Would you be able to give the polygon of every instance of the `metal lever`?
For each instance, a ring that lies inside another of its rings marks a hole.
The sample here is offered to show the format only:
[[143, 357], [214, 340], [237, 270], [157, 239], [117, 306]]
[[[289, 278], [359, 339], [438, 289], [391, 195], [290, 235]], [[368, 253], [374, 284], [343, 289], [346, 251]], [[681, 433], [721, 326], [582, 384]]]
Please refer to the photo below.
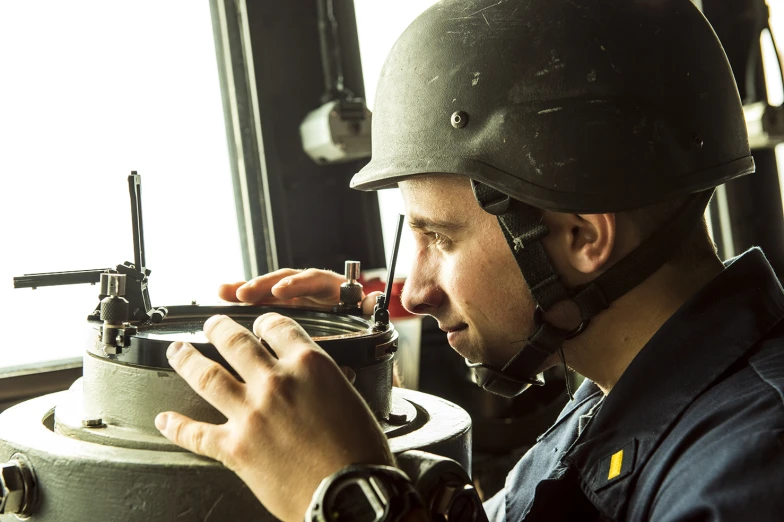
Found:
[[86, 270], [46, 273], [30, 274], [14, 277], [13, 280], [14, 288], [30, 288], [34, 289], [45, 286], [54, 286], [89, 283], [94, 284], [99, 282], [101, 274], [110, 269], [106, 269]]
[[391, 296], [394, 275], [401, 237], [404, 217], [401, 213], [398, 220], [393, 248], [393, 252], [389, 263], [388, 276], [384, 293], [379, 295], [376, 300], [376, 303], [373, 314], [376, 329], [385, 329], [389, 323], [389, 316], [388, 309]]
[[[146, 266], [141, 203], [141, 177], [136, 171], [132, 171], [128, 178], [131, 205], [134, 251], [134, 264], [128, 262], [118, 265], [113, 269], [103, 269], [32, 274], [14, 278], [14, 288], [36, 288], [40, 286], [51, 286], [100, 282], [103, 273], [118, 273], [127, 276], [125, 295], [129, 304], [129, 320], [140, 323], [150, 322], [157, 323], [163, 320], [168, 312], [165, 307], [152, 308], [148, 288], [148, 278], [150, 271]], [[99, 318], [101, 306], [100, 303], [89, 318], [94, 319]], [[101, 291], [100, 300], [109, 295]]]
[[144, 242], [142, 213], [141, 202], [141, 178], [136, 171], [132, 171], [128, 178], [131, 205], [133, 232], [134, 254], [134, 258], [136, 269], [141, 271], [146, 265]]

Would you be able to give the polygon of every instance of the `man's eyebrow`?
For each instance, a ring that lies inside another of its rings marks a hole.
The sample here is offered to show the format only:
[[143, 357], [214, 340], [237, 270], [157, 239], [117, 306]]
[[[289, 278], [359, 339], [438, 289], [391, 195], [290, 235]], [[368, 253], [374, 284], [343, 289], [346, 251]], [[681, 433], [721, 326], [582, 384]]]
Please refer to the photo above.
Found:
[[463, 229], [466, 225], [463, 223], [437, 220], [419, 217], [410, 217], [408, 220], [409, 225], [412, 230], [442, 230], [452, 232]]

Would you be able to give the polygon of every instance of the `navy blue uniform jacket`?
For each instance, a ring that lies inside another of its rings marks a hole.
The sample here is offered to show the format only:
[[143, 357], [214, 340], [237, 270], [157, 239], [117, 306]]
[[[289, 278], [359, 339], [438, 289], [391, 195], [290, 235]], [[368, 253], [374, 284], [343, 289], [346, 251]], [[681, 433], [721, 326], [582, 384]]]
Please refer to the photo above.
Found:
[[784, 521], [784, 292], [761, 250], [754, 249], [728, 263], [726, 269], [688, 301], [662, 327], [641, 350], [606, 398], [594, 383], [585, 381], [558, 419], [508, 475], [505, 488], [484, 505], [491, 522], [591, 520], [675, 522], [720, 521]]

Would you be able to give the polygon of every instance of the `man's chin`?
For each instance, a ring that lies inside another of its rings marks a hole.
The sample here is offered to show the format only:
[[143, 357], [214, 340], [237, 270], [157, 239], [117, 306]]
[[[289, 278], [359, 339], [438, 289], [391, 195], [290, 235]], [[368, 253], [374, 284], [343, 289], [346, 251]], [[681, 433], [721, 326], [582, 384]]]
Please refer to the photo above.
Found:
[[475, 363], [487, 364], [487, 357], [483, 350], [479, 349], [472, 345], [467, 343], [459, 343], [453, 344], [451, 341], [449, 344], [456, 353], [468, 361], [468, 362]]
[[504, 366], [504, 363], [499, 361], [493, 361], [488, 352], [480, 343], [462, 343], [457, 345], [450, 343], [450, 345], [454, 351], [469, 362], [472, 363], [477, 363], [493, 367], [494, 368], [500, 368]]
[[[454, 343], [450, 342], [450, 346], [461, 356], [469, 362], [482, 364], [498, 370], [504, 367], [518, 353], [501, 353], [501, 348], [494, 349], [492, 346], [486, 346], [480, 342], [462, 343]], [[559, 364], [561, 359], [555, 354], [546, 359], [539, 368], [536, 373], [541, 373]]]

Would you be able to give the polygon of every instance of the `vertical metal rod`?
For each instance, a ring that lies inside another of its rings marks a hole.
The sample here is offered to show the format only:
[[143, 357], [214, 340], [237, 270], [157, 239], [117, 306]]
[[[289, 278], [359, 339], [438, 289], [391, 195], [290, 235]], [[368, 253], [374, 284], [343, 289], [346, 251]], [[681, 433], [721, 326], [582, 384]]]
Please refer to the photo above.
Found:
[[137, 271], [146, 266], [143, 230], [142, 212], [141, 203], [141, 180], [136, 171], [132, 171], [128, 178], [131, 202], [131, 206], [133, 230], [134, 254], [134, 259]]
[[319, 35], [321, 56], [325, 86], [325, 92], [322, 98], [322, 104], [338, 97], [342, 98], [345, 89], [340, 45], [338, 24], [334, 12], [333, 0], [317, 0], [317, 8]]
[[404, 219], [404, 215], [400, 214], [398, 220], [393, 248], [393, 252], [389, 263], [388, 276], [385, 289], [385, 296], [383, 310], [387, 310], [389, 306], [389, 302], [391, 297], [392, 287], [394, 279], [394, 275], [401, 237]]

